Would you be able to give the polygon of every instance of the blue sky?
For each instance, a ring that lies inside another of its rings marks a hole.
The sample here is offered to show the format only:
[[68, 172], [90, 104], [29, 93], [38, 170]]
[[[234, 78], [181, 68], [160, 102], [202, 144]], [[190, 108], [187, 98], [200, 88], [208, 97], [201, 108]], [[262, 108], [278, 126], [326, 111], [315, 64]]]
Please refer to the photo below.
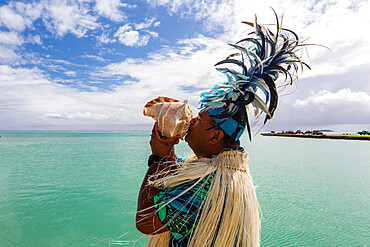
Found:
[[309, 43], [316, 43], [328, 46], [330, 50], [319, 47], [309, 47], [302, 57], [312, 66], [312, 71], [306, 70], [300, 75], [297, 86], [287, 90], [294, 93], [281, 99], [273, 122], [268, 123], [265, 130], [293, 129], [332, 128], [339, 131], [370, 129], [370, 35], [363, 30], [370, 22], [368, 15], [370, 8], [370, 1], [349, 1], [331, 0], [299, 1], [195, 0], [175, 0], [133, 1], [111, 0], [41, 0], [37, 1], [0, 1], [0, 129], [97, 129], [101, 130], [150, 129], [153, 120], [142, 116], [142, 109], [146, 102], [160, 95], [187, 100], [196, 114], [199, 94], [224, 78], [212, 66], [232, 52], [227, 42], [234, 42], [245, 36], [246, 26], [241, 24], [242, 20], [252, 21], [256, 13], [261, 23], [273, 23], [274, 17], [270, 7], [274, 8], [283, 19], [283, 26], [293, 30]]

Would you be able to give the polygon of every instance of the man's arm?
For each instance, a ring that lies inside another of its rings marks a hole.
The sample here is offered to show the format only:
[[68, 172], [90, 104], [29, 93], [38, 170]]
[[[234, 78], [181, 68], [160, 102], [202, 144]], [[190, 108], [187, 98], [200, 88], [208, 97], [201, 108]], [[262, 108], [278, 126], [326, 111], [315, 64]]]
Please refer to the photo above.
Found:
[[[159, 162], [154, 162], [151, 164], [149, 164], [149, 168], [146, 174], [144, 179], [139, 193], [138, 202], [138, 207], [136, 217], [136, 223], [137, 229], [141, 232], [145, 234], [156, 234], [164, 232], [168, 230], [161, 222], [157, 215], [156, 210], [154, 206], [154, 196], [158, 194], [160, 190], [152, 186], [148, 186], [148, 178], [152, 175], [169, 168], [169, 165]], [[176, 161], [176, 157], [174, 153], [174, 145], [179, 142], [179, 136], [169, 139], [163, 137], [161, 138], [158, 132], [158, 124], [156, 123], [153, 128], [152, 135], [150, 143], [153, 154], [165, 158], [169, 161]]]
[[138, 207], [136, 217], [136, 223], [137, 229], [141, 232], [145, 234], [155, 234], [163, 232], [168, 231], [168, 230], [161, 222], [156, 212], [156, 208], [154, 206], [154, 196], [158, 194], [160, 190], [152, 186], [148, 186], [148, 178], [152, 175], [157, 173], [165, 168], [163, 163], [157, 162], [151, 164], [146, 174], [141, 187], [138, 199]]

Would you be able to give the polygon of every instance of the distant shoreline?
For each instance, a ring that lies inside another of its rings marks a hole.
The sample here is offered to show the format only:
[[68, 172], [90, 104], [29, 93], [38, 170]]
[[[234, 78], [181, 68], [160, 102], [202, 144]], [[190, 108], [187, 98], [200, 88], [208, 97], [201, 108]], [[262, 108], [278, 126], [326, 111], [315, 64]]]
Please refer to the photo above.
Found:
[[0, 131], [0, 137], [3, 137], [8, 136], [6, 137], [15, 136], [68, 136], [149, 136], [151, 132], [147, 131]]
[[370, 141], [370, 135], [362, 135], [342, 134], [324, 134], [320, 135], [306, 134], [297, 134], [269, 133], [263, 133], [260, 135], [267, 136], [275, 136], [288, 137], [307, 138], [327, 139], [338, 139], [357, 140], [365, 140]]

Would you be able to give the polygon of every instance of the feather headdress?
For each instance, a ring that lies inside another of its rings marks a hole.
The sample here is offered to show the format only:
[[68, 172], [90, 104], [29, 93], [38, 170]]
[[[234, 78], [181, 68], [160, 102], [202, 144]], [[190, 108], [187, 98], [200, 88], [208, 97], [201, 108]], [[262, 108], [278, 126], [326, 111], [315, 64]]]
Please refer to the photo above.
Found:
[[[257, 23], [257, 16], [254, 23], [248, 22], [242, 22], [254, 28], [254, 32], [249, 33], [247, 37], [233, 44], [228, 44], [239, 51], [229, 56], [215, 65], [235, 65], [241, 69], [238, 71], [229, 67], [215, 68], [226, 75], [228, 81], [222, 84], [217, 85], [209, 91], [201, 94], [200, 107], [206, 109], [217, 124], [214, 126], [220, 126], [223, 130], [227, 129], [226, 133], [237, 141], [246, 128], [250, 139], [251, 139], [251, 130], [249, 122], [247, 109], [249, 104], [252, 104], [255, 110], [254, 113], [256, 120], [263, 111], [266, 115], [264, 124], [272, 118], [277, 107], [278, 99], [277, 87], [275, 82], [278, 78], [279, 74], [283, 74], [288, 84], [292, 84], [297, 78], [297, 73], [300, 66], [303, 71], [303, 66], [310, 68], [307, 64], [301, 61], [299, 56], [295, 53], [306, 45], [299, 41], [297, 34], [288, 29], [282, 28], [277, 15], [274, 10], [276, 21], [276, 30], [274, 32], [262, 25]], [[257, 89], [264, 93], [264, 97], [257, 94]]]

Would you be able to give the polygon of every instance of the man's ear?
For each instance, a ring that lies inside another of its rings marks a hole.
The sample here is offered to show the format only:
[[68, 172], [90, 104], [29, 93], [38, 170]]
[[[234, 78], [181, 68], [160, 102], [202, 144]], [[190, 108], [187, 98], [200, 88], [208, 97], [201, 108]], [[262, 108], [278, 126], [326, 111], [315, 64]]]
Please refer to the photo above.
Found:
[[221, 143], [224, 136], [224, 132], [223, 131], [218, 129], [219, 130], [215, 130], [214, 129], [213, 134], [210, 139], [210, 143], [213, 144]]

